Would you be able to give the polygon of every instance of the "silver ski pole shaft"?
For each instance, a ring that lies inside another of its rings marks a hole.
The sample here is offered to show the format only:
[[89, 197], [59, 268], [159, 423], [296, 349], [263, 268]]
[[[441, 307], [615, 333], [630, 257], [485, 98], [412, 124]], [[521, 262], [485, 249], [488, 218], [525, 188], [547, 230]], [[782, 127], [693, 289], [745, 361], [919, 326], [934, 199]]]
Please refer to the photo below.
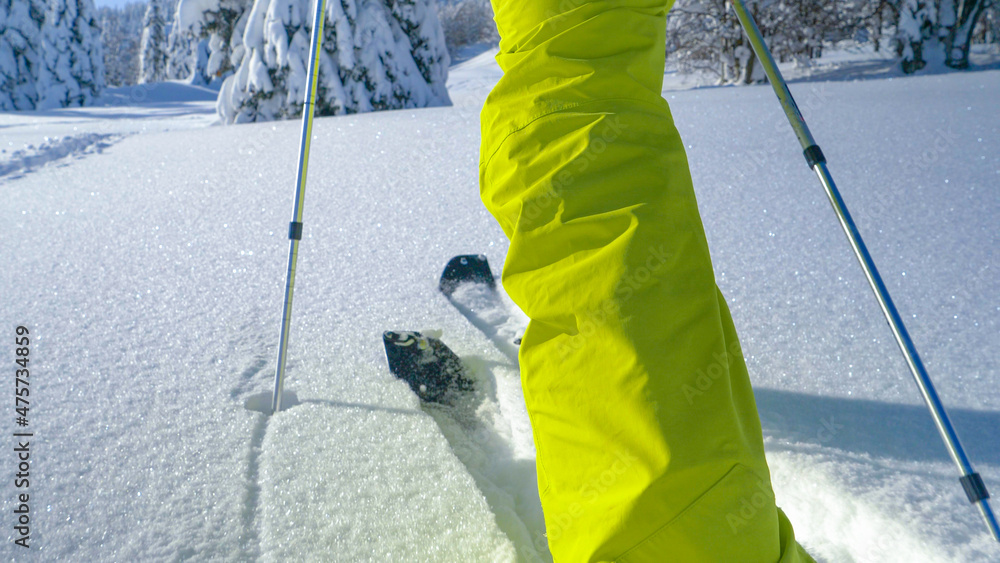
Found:
[[942, 403], [882, 279], [842, 198], [827, 168], [825, 157], [813, 138], [789, 90], [778, 69], [761, 33], [742, 0], [733, 0], [733, 8], [761, 64], [804, 151], [805, 158], [810, 168], [815, 172], [823, 186], [841, 225], [865, 274], [906, 361], [912, 375], [929, 409], [944, 442], [962, 475], [960, 481], [971, 503], [977, 505], [994, 539], [1000, 542], [1000, 527], [988, 501], [989, 495], [984, 483], [969, 461]]
[[303, 228], [302, 220], [309, 154], [317, 84], [318, 64], [324, 24], [325, 0], [315, 0], [316, 6], [313, 23], [310, 54], [307, 77], [308, 85], [304, 101], [297, 177], [292, 220], [289, 226], [289, 237], [290, 241], [281, 325], [272, 406], [272, 412], [277, 413], [281, 409], [292, 309], [298, 247]]

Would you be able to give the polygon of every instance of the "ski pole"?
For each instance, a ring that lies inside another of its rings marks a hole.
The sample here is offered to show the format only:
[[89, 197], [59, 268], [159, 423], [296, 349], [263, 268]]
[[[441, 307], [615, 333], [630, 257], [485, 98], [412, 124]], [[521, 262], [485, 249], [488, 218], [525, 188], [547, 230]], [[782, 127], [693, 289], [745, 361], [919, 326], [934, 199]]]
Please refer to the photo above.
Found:
[[325, 18], [325, 0], [315, 0], [315, 12], [313, 20], [310, 55], [307, 75], [308, 87], [305, 94], [303, 109], [298, 169], [292, 219], [289, 226], [289, 250], [283, 308], [274, 389], [272, 400], [272, 413], [277, 413], [281, 408], [291, 317], [298, 248], [303, 228], [302, 220], [309, 154], [317, 84], [318, 62]]
[[864, 272], [907, 363], [911, 373], [928, 407], [944, 442], [962, 475], [960, 481], [970, 502], [977, 505], [994, 539], [1000, 542], [1000, 527], [988, 501], [989, 497], [985, 484], [968, 459], [942, 403], [894, 304], [831, 175], [827, 169], [825, 157], [813, 138], [787, 86], [780, 73], [759, 29], [742, 0], [733, 0], [732, 5], [743, 28], [762, 66], [803, 149], [805, 158], [810, 168], [815, 172], [824, 188], [840, 223]]

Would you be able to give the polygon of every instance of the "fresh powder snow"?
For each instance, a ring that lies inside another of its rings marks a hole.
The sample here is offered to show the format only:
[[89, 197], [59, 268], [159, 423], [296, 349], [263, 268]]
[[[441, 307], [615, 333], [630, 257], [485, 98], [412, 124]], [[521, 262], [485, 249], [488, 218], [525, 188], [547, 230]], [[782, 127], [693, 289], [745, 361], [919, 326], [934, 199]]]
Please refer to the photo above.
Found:
[[[448, 93], [455, 106], [319, 118], [314, 126], [286, 384], [290, 409], [266, 416], [273, 378], [300, 128], [297, 120], [215, 127], [213, 91], [172, 82], [107, 92], [98, 107], [0, 114], [0, 327], [8, 374], [7, 440], [0, 503], [7, 538], [2, 557], [19, 560], [131, 561], [135, 560], [548, 561], [534, 472], [534, 453], [516, 365], [436, 290], [445, 261], [457, 254], [484, 253], [498, 273], [507, 251], [507, 240], [477, 198], [478, 110], [499, 73], [489, 51], [450, 69]], [[720, 286], [730, 302], [757, 395], [778, 504], [789, 514], [801, 542], [821, 561], [940, 562], [996, 561], [1000, 551], [970, 504], [818, 182], [807, 167], [769, 86], [665, 91], [686, 146]], [[1000, 70], [860, 81], [799, 82], [791, 85], [977, 469], [994, 492], [1000, 491], [1000, 276], [998, 219], [1000, 215]], [[436, 333], [464, 359], [479, 385], [475, 406], [456, 414], [425, 406], [387, 370], [380, 335], [388, 329]], [[30, 329], [30, 550], [14, 545], [15, 472], [14, 337], [19, 324]]]

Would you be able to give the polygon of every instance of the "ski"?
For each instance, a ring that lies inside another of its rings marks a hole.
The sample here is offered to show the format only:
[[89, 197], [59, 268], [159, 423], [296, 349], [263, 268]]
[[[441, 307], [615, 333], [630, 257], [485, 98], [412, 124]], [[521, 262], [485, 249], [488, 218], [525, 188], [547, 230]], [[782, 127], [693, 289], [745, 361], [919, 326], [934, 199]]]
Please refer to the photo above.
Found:
[[[534, 464], [523, 462], [535, 458], [531, 429], [522, 394], [517, 359], [518, 347], [525, 323], [510, 311], [499, 291], [485, 255], [461, 255], [449, 261], [439, 281], [439, 290], [471, 325], [468, 329], [460, 328], [467, 340], [494, 350], [479, 350], [485, 356], [473, 355], [461, 358], [436, 336], [429, 332], [385, 331], [383, 341], [391, 375], [407, 383], [420, 400], [420, 409], [435, 420], [457, 459], [466, 467], [492, 511], [498, 515], [498, 526], [519, 548], [520, 560], [551, 561], [544, 535], [531, 536], [530, 530], [544, 531], [544, 520], [536, 491], [525, 492], [523, 484], [537, 482]], [[511, 480], [508, 473], [510, 467], [519, 467], [520, 478]]]
[[[524, 323], [511, 313], [499, 293], [487, 259], [484, 255], [459, 255], [449, 260], [439, 280], [439, 290], [448, 300], [472, 325], [478, 329], [516, 366], [520, 336], [524, 330]], [[390, 371], [396, 378], [406, 381], [415, 394], [425, 403], [453, 406], [460, 394], [473, 391], [473, 380], [459, 356], [438, 338], [413, 331], [385, 331], [382, 336]]]
[[459, 357], [439, 339], [411, 331], [385, 331], [382, 336], [390, 371], [396, 377], [405, 381], [423, 402], [453, 405], [457, 397], [472, 390], [473, 383]]
[[518, 355], [518, 349], [526, 324], [519, 316], [511, 312], [499, 293], [486, 256], [481, 255], [456, 255], [447, 264], [440, 278], [439, 288], [452, 305], [477, 328], [490, 338], [500, 351], [516, 364]]

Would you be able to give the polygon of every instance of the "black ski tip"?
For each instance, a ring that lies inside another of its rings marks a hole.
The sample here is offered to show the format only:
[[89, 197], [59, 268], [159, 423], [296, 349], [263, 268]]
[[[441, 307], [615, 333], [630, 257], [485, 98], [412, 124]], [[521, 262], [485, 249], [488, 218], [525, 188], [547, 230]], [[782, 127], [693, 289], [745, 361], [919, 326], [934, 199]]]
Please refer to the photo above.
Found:
[[390, 371], [394, 376], [407, 382], [413, 391], [422, 401], [431, 403], [452, 404], [451, 400], [457, 393], [470, 391], [473, 387], [472, 381], [466, 376], [465, 369], [459, 357], [438, 339], [424, 336], [418, 332], [408, 331], [385, 331], [382, 336]]
[[451, 296], [459, 284], [467, 282], [482, 283], [488, 284], [491, 288], [495, 287], [495, 281], [490, 269], [489, 264], [485, 255], [462, 255], [452, 258], [446, 266], [440, 279], [439, 288], [446, 296]]

